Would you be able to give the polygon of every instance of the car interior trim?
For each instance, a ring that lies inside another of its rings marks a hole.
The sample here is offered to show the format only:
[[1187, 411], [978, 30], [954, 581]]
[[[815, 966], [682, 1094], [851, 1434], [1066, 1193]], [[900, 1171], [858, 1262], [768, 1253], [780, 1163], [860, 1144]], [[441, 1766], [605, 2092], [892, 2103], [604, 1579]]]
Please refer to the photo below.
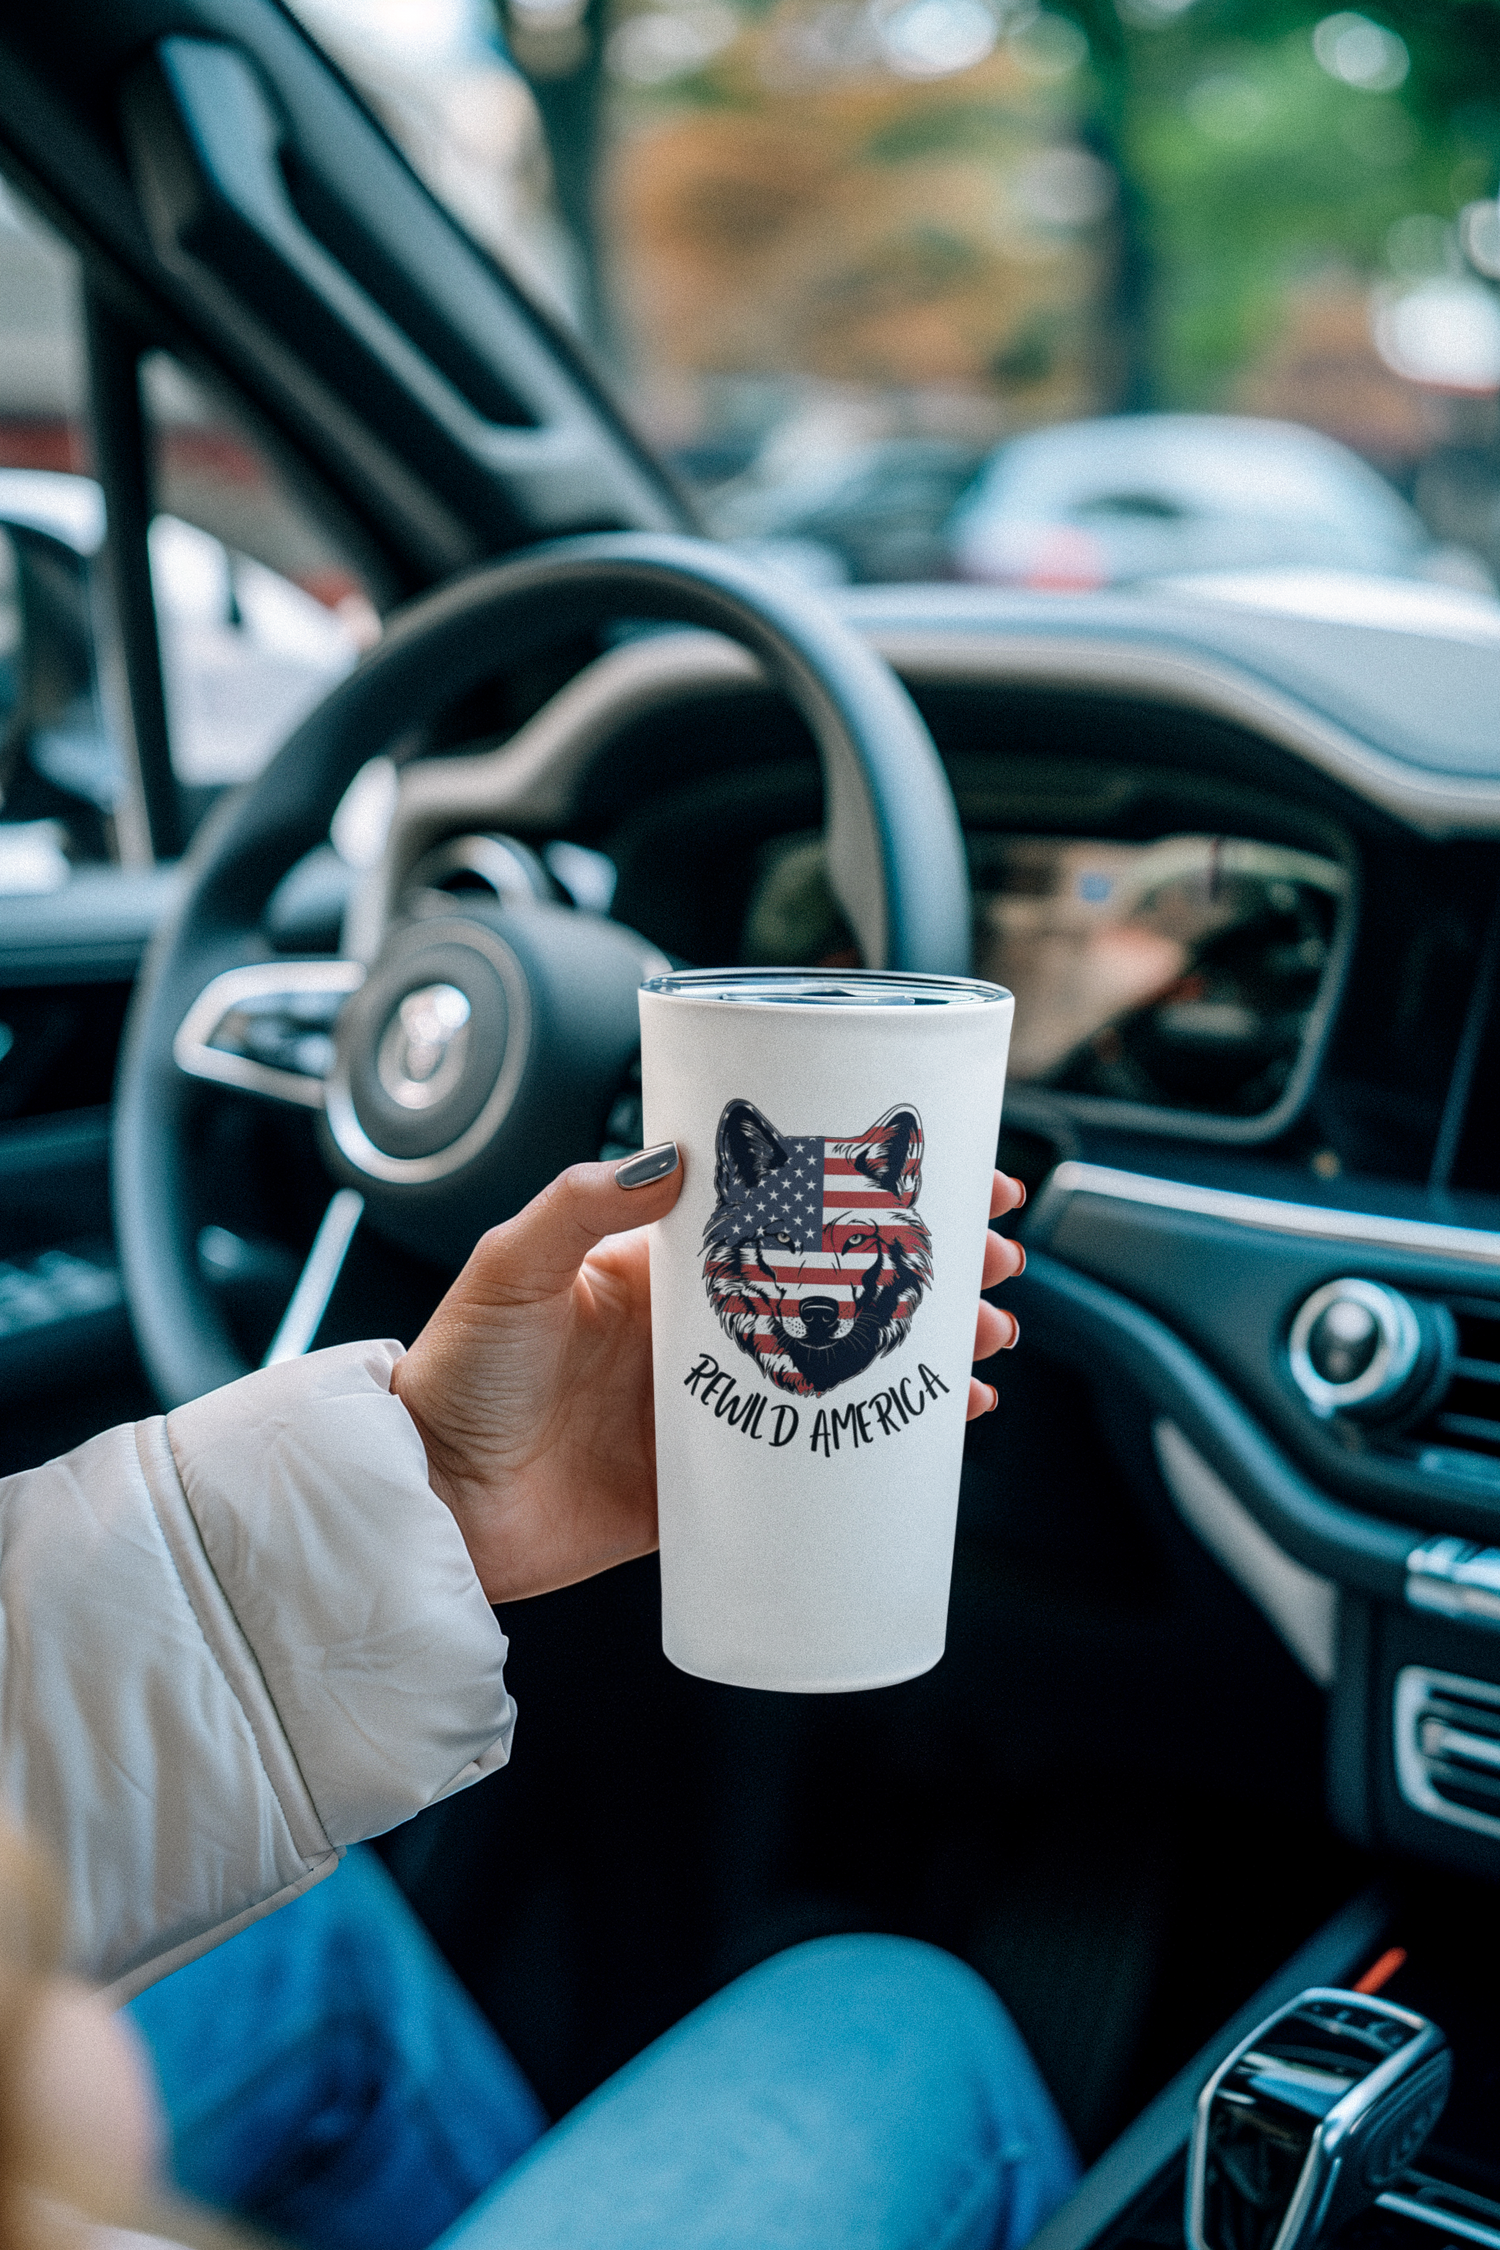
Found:
[[1153, 1443], [1165, 1486], [1185, 1523], [1259, 1609], [1306, 1672], [1322, 1688], [1332, 1685], [1336, 1669], [1338, 1592], [1334, 1584], [1286, 1556], [1170, 1418], [1161, 1417], [1153, 1423]]
[[286, 1309], [261, 1364], [266, 1368], [304, 1355], [311, 1350], [364, 1211], [366, 1201], [356, 1190], [341, 1187], [330, 1199]]
[[1500, 1550], [1450, 1535], [1432, 1539], [1408, 1556], [1406, 1598], [1410, 1606], [1494, 1629], [1500, 1629]]
[[1031, 1225], [1044, 1237], [1060, 1215], [1062, 1205], [1074, 1196], [1089, 1195], [1220, 1220], [1226, 1223], [1343, 1244], [1433, 1255], [1486, 1268], [1500, 1269], [1500, 1232], [1302, 1204], [1162, 1178], [1066, 1158], [1051, 1173]]
[[56, 1179], [58, 1198], [67, 1206], [84, 1191], [85, 1176], [107, 1164], [111, 1123], [106, 1107], [59, 1111], [9, 1122], [0, 1137], [0, 1195], [36, 1198], [39, 1189]]
[[[1351, 2084], [1339, 2046], [1310, 2052], [1298, 2036], [1324, 2006], [1346, 2017], [1347, 1993], [1333, 1986], [1300, 1994], [1290, 2009], [1254, 2028], [1204, 2085], [1196, 2109], [1186, 2188], [1186, 2233], [1189, 2250], [1209, 2250], [1223, 2240], [1219, 2227], [1206, 2224], [1211, 2205], [1206, 2194], [1213, 2145], [1219, 2211], [1224, 2172], [1230, 2168], [1220, 2136], [1228, 2119], [1244, 2114], [1240, 2104], [1261, 2098], [1244, 2088], [1267, 2080], [1291, 2097], [1292, 2088], [1275, 2074], [1285, 2037], [1294, 2039], [1292, 2070], [1311, 2065], [1304, 2087], [1321, 2086], [1320, 2109], [1270, 2250], [1316, 2250], [1318, 2222], [1326, 2217], [1330, 2241], [1359, 2200], [1361, 2175], [1373, 2186], [1392, 2169], [1380, 2170], [1383, 2148], [1391, 2128], [1382, 2122], [1387, 2103], [1395, 2120], [1404, 2116], [1411, 2097], [1441, 2106], [1452, 2077], [1446, 2035], [1432, 2021], [1369, 1995], [1360, 2003], [1367, 2016], [1377, 2015], [1400, 2044], [1372, 2069], [1363, 2069]], [[1279, 2103], [1259, 2112], [1275, 2130], [1286, 2114]], [[1267, 2236], [1286, 2190], [1284, 2171]]]
[[[371, 960], [415, 861], [454, 827], [496, 824], [541, 827], [565, 822], [575, 809], [577, 785], [593, 756], [623, 727], [688, 697], [736, 694], [765, 685], [766, 671], [750, 652], [711, 630], [681, 629], [651, 634], [610, 651], [579, 673], [540, 715], [488, 754], [419, 761], [406, 769], [385, 863], [356, 891], [345, 935], [348, 952]], [[1066, 690], [1142, 694], [1250, 728], [1409, 824], [1434, 835], [1500, 830], [1500, 782], [1430, 780], [1230, 663], [1151, 644], [1021, 636], [992, 640], [936, 627], [919, 633], [869, 622], [850, 604], [850, 619], [910, 687], [975, 683], [1037, 685]], [[1280, 1128], [1307, 1088], [1338, 999], [1355, 917], [1346, 905], [1301, 1064], [1273, 1113], [1256, 1120], [1190, 1119], [1213, 1139], [1259, 1139]], [[1086, 1104], [1118, 1123], [1140, 1123], [1146, 1114], [1132, 1105]], [[1048, 1109], [1074, 1106], [1057, 1097]]]
[[1452, 2209], [1446, 2199], [1440, 2204], [1418, 2202], [1416, 2198], [1388, 2190], [1376, 2199], [1378, 2208], [1408, 2219], [1445, 2235], [1486, 2246], [1486, 2250], [1500, 2250], [1500, 2232]]
[[76, 866], [65, 886], [50, 892], [0, 895], [0, 948], [6, 988], [87, 981], [133, 980], [151, 935], [174, 906], [181, 887], [176, 867], [126, 870], [107, 866]]
[[140, 387], [141, 338], [94, 280], [87, 280], [83, 298], [99, 477], [109, 496], [105, 525], [103, 589], [117, 646], [122, 708], [121, 749], [125, 783], [119, 832], [122, 859], [146, 866], [179, 858], [184, 845], [182, 809], [173, 772], [165, 688], [148, 543], [152, 512], [152, 448]]
[[1500, 1778], [1500, 1739], [1466, 1731], [1462, 1724], [1463, 1707], [1485, 1714], [1500, 1736], [1500, 1685], [1419, 1665], [1406, 1665], [1396, 1675], [1393, 1700], [1395, 1766], [1398, 1785], [1405, 1802], [1426, 1816], [1491, 1838], [1500, 1838], [1500, 1813], [1484, 1811], [1443, 1794], [1434, 1783], [1450, 1773], [1461, 1783], [1464, 1764], [1476, 1764]]
[[1399, 1602], [1405, 1589], [1408, 1554], [1422, 1542], [1419, 1533], [1332, 1500], [1298, 1471], [1199, 1356], [1157, 1317], [1123, 1295], [1029, 1244], [1027, 1271], [1011, 1286], [1023, 1329], [1039, 1349], [1099, 1378], [1105, 1374], [1145, 1394], [1150, 1407], [1176, 1424], [1276, 1545], [1304, 1567], [1348, 1589]]
[[[459, 463], [524, 490], [534, 527], [561, 530], [606, 506], [623, 522], [677, 529], [686, 514], [655, 463], [616, 426], [612, 447], [600, 444], [598, 384], [584, 408], [576, 377], [534, 334], [535, 314], [481, 259], [363, 117], [332, 117], [322, 86], [321, 117], [290, 52], [275, 56], [244, 32], [241, 39], [167, 36], [126, 83], [123, 110], [139, 198], [159, 256], [200, 281], [233, 275], [235, 296], [274, 329], [299, 324], [305, 356], [354, 359], [363, 377], [344, 386], [359, 395], [366, 418], [391, 433], [404, 404], [447, 440], [449, 485]], [[399, 197], [416, 256], [425, 255], [429, 290], [445, 315], [438, 334], [415, 340], [376, 298], [354, 243], [369, 231], [372, 201], [392, 212]], [[343, 229], [316, 231], [288, 186], [294, 167], [310, 171], [337, 199]], [[361, 162], [354, 180], [329, 156], [350, 154], [357, 134]]]
[[[192, 255], [196, 218], [214, 208], [218, 183], [213, 161], [223, 122], [204, 153], [196, 144], [192, 127], [208, 105], [200, 103], [191, 120], [172, 98], [180, 90], [165, 77], [168, 60], [202, 62], [204, 52], [240, 69], [242, 93], [253, 90], [228, 123], [256, 133], [255, 97], [266, 100], [257, 75], [242, 53], [222, 42], [177, 38], [163, 42], [134, 69], [122, 90], [120, 113], [129, 172], [127, 207], [145, 242], [130, 244], [170, 279], [197, 341], [210, 339], [254, 397], [275, 399], [282, 418], [294, 426], [320, 418], [347, 485], [375, 498], [386, 525], [425, 573], [441, 576], [478, 558], [483, 544], [445, 494], [440, 498], [369, 415], [355, 415], [314, 363], [288, 350], [264, 303], [248, 306], [212, 263]], [[336, 320], [360, 295], [330, 261], [336, 294], [325, 315]], [[325, 267], [295, 309], [303, 314], [326, 293], [330, 276]], [[408, 399], [414, 414], [430, 406], [433, 378]], [[27, 150], [41, 177], [57, 187], [42, 151]], [[240, 238], [241, 251], [254, 234], [247, 228]], [[192, 90], [202, 93], [200, 71]]]
[[[1422, 1344], [1421, 1332], [1411, 1304], [1400, 1292], [1355, 1276], [1329, 1282], [1305, 1299], [1293, 1321], [1287, 1344], [1290, 1371], [1312, 1412], [1321, 1419], [1396, 1390], [1417, 1366]], [[1368, 1312], [1375, 1322], [1378, 1341], [1372, 1358], [1359, 1376], [1341, 1383], [1325, 1381], [1313, 1363], [1310, 1348], [1315, 1328], [1331, 1307], [1353, 1303]]]
[[1449, 1188], [1466, 1126], [1493, 1014], [1497, 976], [1500, 972], [1500, 896], [1497, 897], [1480, 954], [1432, 1158], [1429, 1181], [1435, 1189]]
[[[360, 365], [360, 391], [382, 401], [403, 395], [459, 451], [478, 463], [507, 440], [535, 450], [538, 432], [505, 430], [477, 410], [447, 375], [361, 287], [304, 223], [288, 189], [284, 167], [296, 144], [251, 58], [230, 42], [170, 36], [126, 84], [122, 113], [139, 201], [161, 262], [204, 289], [221, 288], [225, 271], [236, 266], [250, 324], [272, 294], [313, 329], [332, 329]], [[543, 449], [556, 452], [555, 434], [543, 431]]]
[[1342, 1986], [1376, 1954], [1392, 1920], [1393, 1901], [1383, 1889], [1375, 1885], [1352, 1899], [1316, 1931], [1176, 2075], [1089, 2169], [1075, 2192], [1033, 2238], [1027, 2250], [1087, 2250], [1106, 2239], [1107, 2231], [1183, 2154], [1188, 2145], [1198, 2098], [1205, 2080], [1265, 2018], [1310, 1986]]
[[430, 849], [457, 830], [511, 825], [541, 829], [565, 824], [574, 808], [577, 786], [592, 759], [623, 727], [687, 698], [732, 694], [768, 684], [763, 666], [749, 650], [723, 635], [694, 627], [653, 633], [609, 651], [585, 667], [507, 741], [484, 753], [419, 760], [404, 768], [383, 858], [354, 892], [345, 926], [344, 947], [356, 959], [374, 960], [415, 866]]
[[921, 627], [882, 622], [877, 605], [850, 601], [845, 614], [910, 685], [1019, 685], [1147, 697], [1242, 725], [1294, 754], [1369, 802], [1428, 835], [1493, 834], [1500, 828], [1500, 779], [1447, 773], [1403, 760], [1359, 736], [1294, 695], [1209, 650], [1193, 651], [1152, 636], [1153, 616], [1144, 606], [1131, 639], [1092, 638], [1074, 628], [1047, 633], [965, 631], [958, 620]]
[[222, 973], [205, 986], [184, 1017], [173, 1042], [173, 1061], [187, 1075], [313, 1109], [324, 1107], [325, 1091], [321, 1077], [277, 1068], [212, 1044], [229, 1013], [251, 1001], [272, 1001], [284, 994], [291, 998], [312, 994], [350, 995], [363, 983], [366, 972], [362, 963], [336, 959], [255, 963]]

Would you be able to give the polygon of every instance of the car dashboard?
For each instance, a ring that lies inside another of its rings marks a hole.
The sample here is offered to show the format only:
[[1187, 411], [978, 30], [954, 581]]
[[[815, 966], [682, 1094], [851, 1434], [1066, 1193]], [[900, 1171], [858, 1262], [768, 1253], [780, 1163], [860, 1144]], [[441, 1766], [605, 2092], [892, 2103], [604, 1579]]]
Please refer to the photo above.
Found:
[[[1018, 1020], [1001, 1160], [1028, 1180], [1027, 1273], [1013, 1297], [1030, 1342], [1107, 1389], [1116, 1419], [1131, 1420], [1180, 1520], [1250, 1596], [1305, 1673], [1331, 1696], [1330, 1796], [1346, 1835], [1480, 1873], [1500, 1870], [1500, 991], [1500, 747], [1494, 740], [1500, 649], [1490, 618], [1462, 600], [1394, 621], [1384, 591], [1344, 587], [1345, 616], [1311, 618], [1189, 594], [1037, 599], [951, 588], [863, 590], [842, 596], [846, 616], [890, 658], [926, 716], [957, 798], [974, 883], [976, 967], [1017, 990]], [[613, 912], [679, 961], [855, 962], [857, 944], [831, 878], [815, 745], [743, 651], [703, 633], [628, 632], [537, 719], [499, 747], [433, 764], [350, 921], [367, 948], [433, 839], [462, 827], [591, 848], [614, 870]]]
[[[1017, 990], [1018, 1020], [1001, 1161], [1028, 1181], [1027, 1272], [1010, 1294], [1034, 1350], [1092, 1386], [1112, 1436], [1330, 1701], [1330, 1804], [1344, 1835], [1478, 1873], [1500, 1872], [1500, 750], [1500, 639], [1478, 607], [1424, 588], [1403, 624], [1375, 585], [1368, 618], [1289, 615], [1188, 593], [1038, 597], [947, 587], [848, 590], [841, 606], [898, 670], [928, 721], [951, 782], [970, 853], [977, 967]], [[857, 961], [854, 930], [832, 880], [817, 748], [744, 650], [707, 632], [627, 628], [517, 728], [455, 740], [406, 768], [383, 860], [356, 879], [327, 847], [286, 877], [265, 916], [267, 954], [373, 956], [392, 914], [550, 866], [580, 906], [608, 910], [678, 962]], [[16, 1314], [0, 1343], [0, 1387], [35, 1385], [68, 1320], [84, 1363], [122, 1348], [124, 1319], [108, 1278], [101, 1065], [142, 947], [172, 900], [172, 876], [85, 880], [75, 901], [0, 901], [8, 1147], [50, 1147], [13, 1260]], [[212, 1220], [199, 1254], [264, 1323], [296, 1275], [295, 1255]], [[306, 1118], [268, 1121], [277, 1181], [317, 1179]], [[631, 1145], [639, 1096], [628, 1082], [599, 1128], [601, 1147]], [[207, 1135], [221, 1177], [252, 1168], [245, 1146]], [[61, 1251], [75, 1266], [49, 1294], [40, 1262]], [[310, 1234], [317, 1210], [283, 1187], [283, 1205]], [[1339, 1349], [1361, 1360], [1349, 1396], [1336, 1380]]]

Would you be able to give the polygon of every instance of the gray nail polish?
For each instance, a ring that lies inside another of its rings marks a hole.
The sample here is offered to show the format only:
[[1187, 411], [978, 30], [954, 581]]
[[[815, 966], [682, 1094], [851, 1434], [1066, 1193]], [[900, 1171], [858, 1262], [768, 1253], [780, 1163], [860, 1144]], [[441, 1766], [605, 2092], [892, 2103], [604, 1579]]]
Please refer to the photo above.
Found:
[[627, 1190], [642, 1187], [664, 1178], [677, 1169], [680, 1160], [677, 1144], [670, 1140], [645, 1150], [621, 1163], [615, 1170], [615, 1185]]

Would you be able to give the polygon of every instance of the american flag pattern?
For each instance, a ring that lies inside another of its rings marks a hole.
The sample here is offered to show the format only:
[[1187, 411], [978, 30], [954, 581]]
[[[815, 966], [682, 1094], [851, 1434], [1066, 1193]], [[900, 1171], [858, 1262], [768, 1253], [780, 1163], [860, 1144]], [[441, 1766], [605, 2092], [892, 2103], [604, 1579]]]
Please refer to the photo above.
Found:
[[705, 1230], [704, 1283], [724, 1330], [776, 1386], [800, 1396], [818, 1396], [852, 1379], [901, 1343], [932, 1279], [931, 1237], [917, 1210], [924, 1144], [920, 1118], [912, 1105], [898, 1104], [867, 1129], [846, 1139], [782, 1134], [751, 1103], [741, 1100], [727, 1103], [718, 1130], [715, 1208]]

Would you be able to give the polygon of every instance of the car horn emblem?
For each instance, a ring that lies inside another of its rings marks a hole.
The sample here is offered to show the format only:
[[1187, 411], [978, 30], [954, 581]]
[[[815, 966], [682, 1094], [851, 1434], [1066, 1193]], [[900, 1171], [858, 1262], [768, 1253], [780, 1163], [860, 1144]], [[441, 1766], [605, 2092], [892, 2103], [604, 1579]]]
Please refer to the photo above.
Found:
[[434, 983], [405, 995], [382, 1035], [377, 1054], [377, 1072], [381, 1085], [393, 1101], [411, 1112], [435, 1108], [456, 1087], [463, 1073], [467, 1053], [470, 1003], [465, 994], [451, 983]]

